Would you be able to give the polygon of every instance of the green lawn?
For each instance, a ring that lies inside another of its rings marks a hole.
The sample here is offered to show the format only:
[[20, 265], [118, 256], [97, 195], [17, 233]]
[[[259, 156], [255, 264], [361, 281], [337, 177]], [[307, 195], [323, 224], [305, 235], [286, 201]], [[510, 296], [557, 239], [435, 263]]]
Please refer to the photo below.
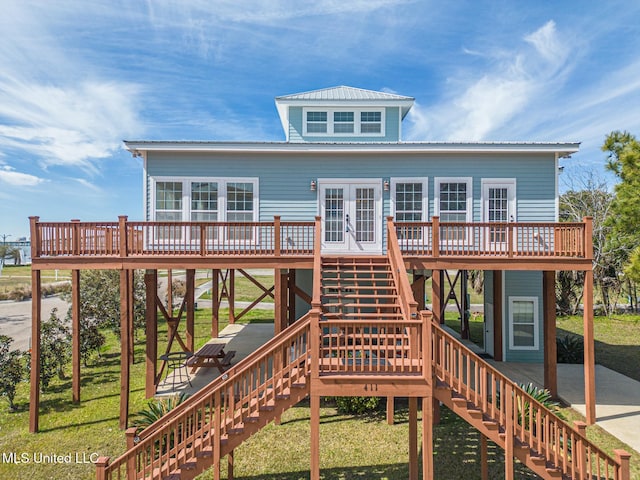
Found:
[[[257, 299], [263, 292], [262, 290], [245, 277], [236, 272], [235, 301], [251, 302]], [[274, 285], [274, 280], [273, 275], [251, 275], [262, 285], [268, 289]], [[261, 300], [262, 302], [269, 303], [273, 303], [273, 299], [270, 295]], [[204, 299], [211, 299], [211, 294], [209, 290], [199, 298]]]

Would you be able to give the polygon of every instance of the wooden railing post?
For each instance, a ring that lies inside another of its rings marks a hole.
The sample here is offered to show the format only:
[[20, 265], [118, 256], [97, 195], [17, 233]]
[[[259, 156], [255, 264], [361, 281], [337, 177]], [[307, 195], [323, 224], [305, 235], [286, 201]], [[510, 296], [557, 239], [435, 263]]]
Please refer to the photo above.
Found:
[[616, 449], [614, 453], [616, 457], [616, 460], [620, 467], [620, 473], [619, 480], [630, 480], [630, 459], [631, 455], [624, 450]]
[[320, 308], [313, 307], [310, 313], [310, 333], [309, 346], [311, 362], [311, 375], [312, 383], [319, 378], [319, 366], [320, 344]]
[[109, 463], [109, 457], [104, 456], [99, 458], [95, 463], [96, 469], [96, 480], [106, 480], [107, 476], [106, 475], [106, 468]]
[[504, 390], [505, 402], [505, 418], [506, 422], [505, 429], [505, 480], [514, 480], [514, 428], [515, 424], [514, 417], [514, 391], [512, 386], [507, 383]]
[[79, 226], [80, 220], [78, 219], [71, 219], [72, 227], [72, 255], [79, 256], [80, 252], [80, 224]]
[[[137, 427], [131, 427], [125, 430], [127, 451], [131, 451], [135, 445], [136, 441], [136, 437]], [[127, 461], [127, 479], [136, 479], [136, 474], [135, 470], [136, 466], [136, 458], [132, 455]]]
[[584, 248], [584, 254], [586, 259], [593, 259], [593, 217], [589, 216], [583, 217], [583, 221], [585, 225], [584, 232], [584, 242], [583, 240]]
[[574, 421], [574, 427], [576, 431], [580, 434], [576, 437], [576, 444], [572, 450], [573, 457], [577, 463], [579, 474], [579, 478], [587, 479], [586, 472], [586, 464], [587, 466], [585, 451], [585, 446], [582, 438], [586, 438], [586, 430], [587, 424], [581, 421]]
[[422, 348], [423, 370], [423, 374], [429, 385], [433, 386], [434, 371], [433, 358], [433, 341], [432, 337], [433, 333], [432, 328], [432, 323], [433, 319], [432, 312], [426, 310], [420, 311], [420, 317], [422, 321]]
[[127, 224], [128, 216], [119, 216], [119, 239], [120, 257], [128, 257], [127, 246]]
[[515, 241], [516, 235], [514, 235], [515, 226], [513, 222], [510, 222], [507, 227], [508, 245], [508, 257], [511, 258], [514, 256], [515, 246]]
[[274, 255], [277, 257], [281, 256], [281, 216], [274, 216]]
[[38, 228], [39, 216], [29, 216], [30, 226], [30, 231], [31, 251], [31, 255], [32, 259], [39, 258], [41, 250], [40, 239]]
[[439, 216], [432, 216], [432, 256], [435, 258], [439, 257], [440, 253], [440, 247], [439, 245], [440, 241], [439, 220]]

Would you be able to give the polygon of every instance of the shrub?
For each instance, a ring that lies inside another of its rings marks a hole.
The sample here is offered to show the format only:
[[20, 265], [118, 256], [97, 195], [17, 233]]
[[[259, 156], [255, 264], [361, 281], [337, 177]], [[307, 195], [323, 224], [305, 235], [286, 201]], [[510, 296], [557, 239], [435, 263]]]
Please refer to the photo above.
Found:
[[378, 411], [379, 405], [379, 397], [336, 397], [336, 404], [338, 412], [345, 414], [350, 414], [361, 415], [371, 413]]
[[561, 338], [556, 338], [557, 352], [557, 363], [579, 364], [584, 362], [584, 346], [583, 339], [570, 335], [565, 335]]
[[60, 379], [65, 379], [64, 368], [70, 359], [71, 341], [71, 334], [68, 328], [62, 320], [58, 317], [56, 308], [53, 308], [48, 320], [42, 323], [41, 338], [41, 374], [42, 390], [48, 388], [51, 379], [57, 374]]
[[188, 397], [183, 393], [159, 399], [150, 400], [145, 408], [136, 413], [137, 418], [133, 420], [132, 425], [137, 428], [138, 432], [143, 430], [161, 418], [184, 401]]
[[16, 386], [24, 378], [25, 372], [24, 354], [18, 350], [10, 351], [10, 344], [14, 341], [11, 337], [0, 335], [0, 396], [6, 396], [9, 403], [9, 411], [15, 411], [14, 401], [16, 392]]

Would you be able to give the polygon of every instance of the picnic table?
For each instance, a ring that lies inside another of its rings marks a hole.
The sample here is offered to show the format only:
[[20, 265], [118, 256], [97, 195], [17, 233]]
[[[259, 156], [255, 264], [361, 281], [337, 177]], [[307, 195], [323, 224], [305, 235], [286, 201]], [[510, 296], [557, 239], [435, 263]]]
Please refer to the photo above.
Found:
[[187, 363], [191, 368], [191, 373], [195, 373], [198, 368], [207, 367], [216, 367], [219, 371], [222, 374], [230, 364], [236, 353], [235, 351], [229, 351], [225, 353], [224, 348], [226, 345], [222, 343], [207, 343], [197, 351], [188, 359]]

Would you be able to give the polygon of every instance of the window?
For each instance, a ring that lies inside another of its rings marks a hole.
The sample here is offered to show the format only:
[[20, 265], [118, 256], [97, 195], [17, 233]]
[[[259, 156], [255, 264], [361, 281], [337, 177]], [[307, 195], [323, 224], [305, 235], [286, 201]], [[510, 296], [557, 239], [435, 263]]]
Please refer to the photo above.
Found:
[[182, 218], [182, 196], [183, 188], [182, 182], [158, 182], [156, 185], [156, 197], [155, 201], [156, 207], [156, 221], [180, 221]]
[[510, 349], [519, 350], [538, 350], [538, 297], [509, 297], [509, 316], [511, 329], [509, 344]]
[[333, 129], [334, 133], [354, 133], [354, 112], [334, 112], [334, 118]]
[[360, 129], [361, 133], [381, 133], [382, 129], [382, 116], [380, 111], [375, 111], [373, 112], [361, 112], [361, 120]]
[[[418, 222], [427, 221], [428, 214], [427, 178], [391, 178], [391, 212], [397, 222]], [[406, 227], [398, 229], [398, 240], [421, 240], [423, 237], [423, 228], [417, 227]]]
[[191, 221], [217, 221], [218, 217], [218, 182], [191, 182]]
[[327, 112], [317, 111], [307, 111], [306, 114], [306, 133], [327, 133]]
[[303, 127], [303, 134], [313, 136], [326, 136], [330, 135], [343, 136], [382, 136], [385, 134], [384, 129], [384, 110], [366, 109], [357, 108], [349, 109], [328, 108], [325, 110], [318, 110], [316, 106], [314, 109], [303, 109], [304, 126]]

